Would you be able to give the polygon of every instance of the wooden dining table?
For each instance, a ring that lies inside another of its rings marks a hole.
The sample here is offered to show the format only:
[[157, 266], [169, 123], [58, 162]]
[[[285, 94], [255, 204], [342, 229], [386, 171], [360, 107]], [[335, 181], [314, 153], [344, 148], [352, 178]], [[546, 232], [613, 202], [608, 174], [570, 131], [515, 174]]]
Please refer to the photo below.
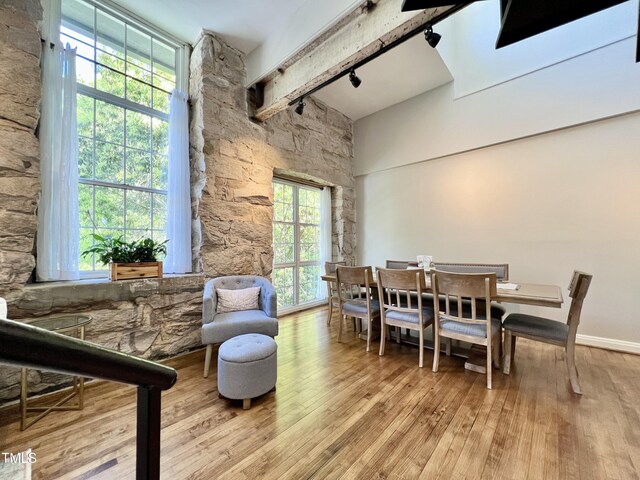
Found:
[[[523, 304], [559, 308], [562, 306], [563, 300], [561, 289], [559, 286], [547, 284], [538, 284], [514, 282], [508, 282], [517, 284], [518, 288], [514, 290], [510, 289], [501, 288], [506, 282], [497, 282], [497, 295], [493, 300], [500, 303], [506, 303]], [[326, 274], [321, 276], [321, 279], [326, 282], [336, 282], [336, 274]], [[427, 292], [431, 292], [430, 281], [430, 277], [427, 275]], [[371, 287], [378, 287], [374, 275], [374, 281]]]
[[[494, 301], [501, 303], [521, 304], [557, 308], [560, 308], [563, 303], [562, 289], [558, 286], [549, 284], [539, 284], [515, 282], [497, 282], [497, 294], [494, 298]], [[482, 351], [483, 346], [474, 346], [463, 355], [467, 357], [465, 368], [479, 373], [486, 373], [485, 357]], [[328, 283], [337, 281], [335, 274], [326, 274], [321, 276], [322, 280]], [[427, 292], [431, 293], [430, 277], [427, 273], [426, 280]], [[507, 289], [503, 286], [517, 284], [517, 289]], [[375, 275], [374, 276], [374, 281], [370, 286], [376, 289], [377, 285]], [[331, 297], [327, 300], [331, 303]]]

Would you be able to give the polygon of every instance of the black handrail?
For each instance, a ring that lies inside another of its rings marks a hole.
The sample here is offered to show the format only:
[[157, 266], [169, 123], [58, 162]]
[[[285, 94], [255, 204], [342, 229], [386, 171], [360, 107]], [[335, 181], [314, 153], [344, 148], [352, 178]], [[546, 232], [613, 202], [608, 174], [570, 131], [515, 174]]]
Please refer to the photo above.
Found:
[[77, 376], [96, 378], [138, 386], [137, 433], [137, 469], [136, 479], [141, 480], [158, 480], [160, 475], [160, 433], [161, 391], [171, 388], [177, 380], [177, 373], [173, 368], [74, 338], [16, 321], [0, 319], [0, 363], [20, 367], [32, 368]]

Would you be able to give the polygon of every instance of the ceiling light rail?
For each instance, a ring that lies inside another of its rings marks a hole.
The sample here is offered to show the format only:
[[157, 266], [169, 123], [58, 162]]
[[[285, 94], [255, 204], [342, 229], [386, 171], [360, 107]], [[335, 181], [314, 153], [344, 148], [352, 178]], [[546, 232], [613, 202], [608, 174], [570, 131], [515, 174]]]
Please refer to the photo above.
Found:
[[[352, 85], [357, 88], [361, 84], [361, 79], [355, 75], [355, 71], [360, 67], [366, 64], [390, 50], [403, 43], [414, 36], [422, 33], [426, 35], [429, 28], [431, 29], [432, 35], [438, 37], [436, 43], [440, 40], [440, 35], [432, 31], [434, 25], [463, 9], [474, 2], [467, 2], [455, 5], [416, 28], [388, 44], [382, 43], [379, 49], [367, 57], [353, 65], [341, 71], [328, 80], [291, 100], [288, 104], [290, 106], [296, 105], [296, 113], [301, 115], [304, 108], [304, 99], [345, 76], [349, 75]], [[435, 47], [430, 41], [429, 44]], [[357, 79], [354, 84], [354, 78]]]

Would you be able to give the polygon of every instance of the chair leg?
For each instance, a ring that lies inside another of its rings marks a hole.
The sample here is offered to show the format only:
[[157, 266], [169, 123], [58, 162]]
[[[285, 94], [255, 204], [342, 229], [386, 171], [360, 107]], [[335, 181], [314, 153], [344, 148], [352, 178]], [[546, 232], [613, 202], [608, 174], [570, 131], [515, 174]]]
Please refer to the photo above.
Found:
[[396, 343], [400, 344], [401, 342], [401, 327], [397, 327], [396, 325], [395, 329], [396, 335]]
[[511, 350], [511, 359], [513, 363], [515, 360], [515, 353], [517, 337], [518, 336], [512, 335]]
[[451, 338], [446, 338], [445, 343], [445, 352], [447, 356], [450, 356], [451, 354], [451, 346], [452, 342]]
[[333, 314], [333, 296], [331, 292], [331, 282], [327, 282], [327, 295], [329, 298], [329, 315], [327, 318], [327, 325], [331, 325], [331, 317]]
[[487, 339], [486, 361], [487, 383], [487, 389], [492, 389], [492, 375], [493, 367], [492, 369], [493, 350], [492, 346], [493, 338]]
[[205, 359], [204, 372], [204, 378], [207, 378], [209, 373], [212, 355], [213, 346], [214, 345], [210, 344], [206, 347]]
[[388, 331], [388, 330], [387, 326], [383, 323], [381, 321], [381, 330], [380, 341], [379, 356], [383, 356], [384, 355], [385, 345], [386, 335]]
[[504, 347], [504, 354], [505, 352], [503, 363], [503, 374], [508, 375], [510, 374], [510, 371], [512, 359], [512, 341], [516, 339], [514, 339], [510, 330], [505, 330]]
[[368, 327], [367, 336], [367, 343], [366, 350], [367, 352], [371, 351], [371, 345], [372, 325], [372, 321], [369, 317], [367, 320]]
[[342, 335], [343, 323], [347, 322], [346, 321], [346, 315], [341, 315], [339, 326], [338, 335], [338, 342], [342, 342]]
[[575, 344], [568, 342], [565, 353], [566, 360], [569, 376], [570, 382], [573, 390], [575, 394], [583, 395], [580, 387], [578, 377], [578, 373], [575, 364]]
[[433, 372], [438, 372], [439, 367], [440, 345], [440, 336], [438, 335], [434, 335], [434, 352], [433, 369], [432, 367]]
[[424, 329], [421, 325], [421, 327], [419, 330], [419, 368], [423, 368], [424, 350]]

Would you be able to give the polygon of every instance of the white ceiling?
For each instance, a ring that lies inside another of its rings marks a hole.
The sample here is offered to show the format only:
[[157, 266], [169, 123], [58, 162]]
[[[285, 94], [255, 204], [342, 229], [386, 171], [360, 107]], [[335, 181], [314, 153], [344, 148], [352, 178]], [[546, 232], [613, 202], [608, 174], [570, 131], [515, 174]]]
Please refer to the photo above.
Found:
[[363, 81], [357, 89], [352, 86], [347, 75], [319, 91], [314, 96], [328, 105], [342, 112], [354, 121], [452, 81], [453, 77], [437, 51], [429, 46], [422, 35], [417, 35], [358, 69], [356, 74]]
[[117, 4], [136, 14], [147, 21], [184, 41], [194, 43], [203, 28], [218, 33], [231, 45], [245, 53], [249, 53], [266, 40], [269, 35], [278, 31], [306, 0], [146, 0], [112, 0]]
[[[354, 0], [332, 0], [319, 4], [313, 0], [114, 0], [117, 4], [182, 40], [193, 44], [202, 29], [214, 31], [220, 35], [231, 45], [247, 54], [255, 50], [253, 57], [264, 55], [259, 46], [309, 40], [323, 29], [317, 23], [335, 21], [335, 15], [343, 14], [360, 1]], [[352, 87], [346, 76], [315, 94], [318, 99], [356, 120], [449, 82], [454, 79], [436, 50], [429, 47], [421, 34], [413, 38], [362, 67], [356, 72], [363, 82], [357, 90]], [[280, 49], [271, 49], [275, 56], [290, 55], [291, 51], [279, 44]], [[310, 32], [288, 31], [297, 28], [307, 28]]]

